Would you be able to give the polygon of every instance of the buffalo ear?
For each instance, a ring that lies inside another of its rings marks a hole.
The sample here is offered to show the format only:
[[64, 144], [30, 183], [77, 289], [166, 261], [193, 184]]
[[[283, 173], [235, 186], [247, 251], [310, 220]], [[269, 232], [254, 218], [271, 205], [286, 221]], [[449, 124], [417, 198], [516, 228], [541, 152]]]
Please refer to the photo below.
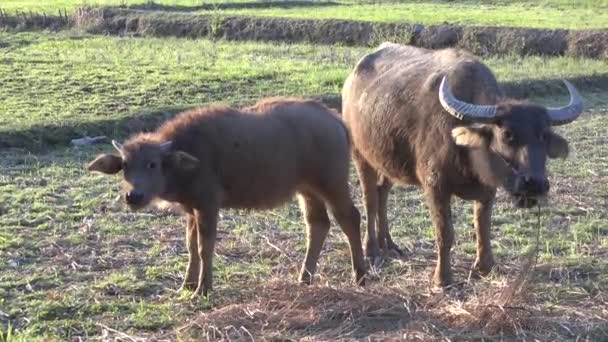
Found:
[[556, 158], [560, 158], [564, 159], [568, 156], [569, 152], [569, 145], [566, 139], [555, 133], [551, 132], [546, 134], [545, 138], [547, 149], [547, 153], [549, 157], [554, 159]]
[[197, 158], [185, 152], [181, 151], [176, 151], [170, 153], [165, 156], [165, 163], [170, 167], [179, 170], [192, 170], [198, 167], [200, 162]]
[[118, 156], [109, 154], [101, 154], [87, 166], [88, 171], [92, 171], [99, 172], [106, 174], [115, 174], [122, 169], [122, 158]]
[[461, 126], [454, 128], [451, 132], [454, 143], [459, 146], [463, 146], [473, 148], [479, 148], [483, 146], [487, 146], [492, 133], [491, 129], [486, 126]]

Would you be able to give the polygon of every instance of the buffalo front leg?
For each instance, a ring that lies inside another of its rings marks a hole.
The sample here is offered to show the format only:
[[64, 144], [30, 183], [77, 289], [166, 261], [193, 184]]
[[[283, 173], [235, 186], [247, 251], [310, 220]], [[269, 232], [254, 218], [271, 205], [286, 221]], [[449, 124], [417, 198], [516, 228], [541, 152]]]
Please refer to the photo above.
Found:
[[394, 243], [390, 234], [387, 212], [388, 208], [388, 197], [392, 186], [391, 182], [384, 178], [378, 188], [378, 210], [377, 221], [378, 239], [379, 247], [387, 252], [392, 251], [402, 257], [404, 254], [400, 248]]
[[212, 263], [214, 251], [217, 232], [217, 222], [219, 209], [213, 208], [215, 209], [195, 210], [195, 215], [197, 227], [197, 232], [198, 254], [202, 269], [199, 275], [197, 287], [192, 297], [197, 297], [201, 295], [207, 296], [212, 287], [213, 268]]
[[475, 201], [474, 206], [474, 224], [476, 231], [477, 253], [474, 269], [478, 271], [482, 275], [487, 275], [492, 269], [494, 265], [494, 260], [491, 248], [491, 237], [490, 233], [491, 223], [491, 219], [493, 204], [493, 198], [492, 200], [482, 201]]
[[327, 213], [325, 204], [320, 199], [313, 195], [309, 194], [300, 194], [300, 203], [307, 229], [307, 247], [305, 259], [300, 275], [300, 282], [310, 285], [315, 274], [320, 253], [330, 227], [330, 221]]
[[378, 190], [377, 186], [378, 178], [376, 171], [372, 167], [358, 152], [354, 151], [353, 154], [353, 158], [361, 185], [366, 212], [367, 220], [366, 224], [367, 228], [365, 242], [365, 254], [372, 265], [376, 265], [380, 263], [380, 252], [376, 229], [376, 218], [378, 214]]
[[451, 267], [451, 250], [454, 240], [454, 232], [452, 223], [450, 202], [451, 196], [443, 193], [438, 189], [429, 189], [426, 194], [427, 204], [431, 215], [431, 219], [434, 226], [436, 242], [438, 253], [437, 263], [434, 275], [434, 285], [440, 287], [445, 287], [451, 285], [453, 281]]
[[186, 243], [189, 255], [188, 264], [186, 270], [185, 276], [181, 289], [195, 290], [198, 284], [200, 269], [200, 259], [198, 253], [198, 237], [196, 220], [194, 214], [187, 214], [186, 235]]

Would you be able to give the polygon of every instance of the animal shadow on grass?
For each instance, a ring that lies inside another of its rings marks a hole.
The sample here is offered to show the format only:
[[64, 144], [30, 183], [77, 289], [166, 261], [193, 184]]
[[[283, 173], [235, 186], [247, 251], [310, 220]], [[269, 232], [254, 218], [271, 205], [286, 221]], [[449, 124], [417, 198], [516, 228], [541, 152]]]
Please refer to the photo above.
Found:
[[7, 148], [16, 147], [36, 151], [60, 145], [68, 145], [71, 139], [79, 138], [86, 135], [90, 136], [103, 135], [120, 136], [139, 131], [147, 131], [153, 129], [169, 118], [181, 111], [187, 109], [187, 107], [180, 107], [178, 108], [163, 108], [141, 111], [133, 115], [117, 118], [94, 121], [87, 121], [68, 123], [62, 125], [50, 124], [36, 124], [20, 130], [4, 131], [0, 131], [0, 148]]
[[286, 9], [302, 7], [313, 7], [318, 8], [322, 7], [341, 6], [341, 3], [330, 1], [325, 2], [307, 1], [294, 1], [287, 0], [283, 1], [269, 1], [247, 2], [231, 2], [211, 3], [192, 6], [174, 5], [166, 5], [153, 2], [128, 6], [129, 9], [153, 11], [182, 12], [189, 12], [207, 10], [225, 10], [248, 9], [258, 9], [281, 8]]
[[[23, 129], [6, 131], [0, 130], [0, 148], [9, 148], [13, 147], [24, 148], [33, 151], [43, 150], [60, 145], [68, 145], [71, 139], [79, 138], [85, 135], [91, 136], [102, 135], [115, 137], [127, 135], [139, 131], [145, 131], [153, 129], [166, 120], [174, 116], [178, 112], [192, 108], [194, 106], [178, 106], [172, 107], [145, 109], [140, 109], [136, 113], [115, 118], [92, 121], [79, 121], [66, 122], [60, 125], [54, 124], [36, 124]], [[521, 81], [511, 82], [502, 82], [501, 86], [507, 95], [516, 98], [529, 98], [535, 96], [553, 95], [561, 93], [565, 96], [561, 79], [543, 79], [527, 80], [523, 87]], [[608, 74], [601, 74], [597, 75], [569, 78], [569, 81], [576, 85], [582, 91], [602, 89], [608, 85]], [[326, 94], [311, 97], [340, 112], [341, 108], [341, 97], [337, 94]], [[237, 108], [249, 103], [231, 104]]]
[[[111, 138], [129, 135], [135, 132], [148, 131], [156, 128], [165, 121], [180, 112], [197, 106], [178, 106], [147, 109], [141, 109], [132, 114], [115, 118], [92, 121], [73, 121], [60, 124], [36, 124], [23, 129], [4, 131], [0, 130], [0, 148], [23, 148], [33, 151], [43, 151], [49, 148], [69, 145], [71, 140], [85, 136], [92, 136], [105, 135]], [[312, 96], [311, 98], [318, 100], [333, 109], [340, 110], [341, 101], [339, 96]], [[239, 107], [250, 104], [251, 100], [244, 103], [231, 104], [235, 107]]]

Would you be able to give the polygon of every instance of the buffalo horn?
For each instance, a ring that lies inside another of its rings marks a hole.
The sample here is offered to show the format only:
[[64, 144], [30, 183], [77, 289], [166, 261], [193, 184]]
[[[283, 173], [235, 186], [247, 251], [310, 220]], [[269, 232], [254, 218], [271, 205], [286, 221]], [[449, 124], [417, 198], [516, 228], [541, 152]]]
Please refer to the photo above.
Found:
[[496, 106], [492, 105], [478, 105], [467, 103], [456, 98], [453, 94], [448, 84], [446, 76], [443, 76], [439, 90], [439, 100], [444, 109], [453, 116], [461, 120], [468, 119], [475, 122], [490, 122], [494, 121], [496, 113]]
[[551, 120], [551, 124], [555, 126], [569, 123], [575, 120], [582, 113], [583, 109], [583, 102], [582, 98], [574, 86], [570, 82], [563, 80], [564, 83], [568, 89], [570, 96], [570, 100], [569, 104], [563, 107], [554, 108], [550, 107], [547, 108], [547, 112]]

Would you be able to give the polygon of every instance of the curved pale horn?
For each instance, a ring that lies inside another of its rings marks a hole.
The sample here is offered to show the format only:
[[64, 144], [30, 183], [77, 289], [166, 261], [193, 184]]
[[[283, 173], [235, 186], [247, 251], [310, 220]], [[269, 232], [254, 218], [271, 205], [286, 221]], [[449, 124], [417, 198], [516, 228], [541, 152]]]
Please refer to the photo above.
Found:
[[570, 96], [570, 100], [569, 104], [563, 107], [554, 108], [548, 107], [547, 112], [551, 120], [551, 124], [555, 126], [560, 125], [567, 124], [577, 119], [583, 111], [583, 100], [582, 98], [576, 89], [569, 81], [563, 80], [564, 83], [568, 89]]
[[159, 145], [162, 151], [165, 152], [169, 151], [172, 145], [172, 141], [170, 140], [165, 142]]
[[447, 76], [443, 76], [439, 90], [439, 100], [444, 109], [453, 116], [461, 120], [468, 119], [477, 122], [491, 122], [495, 120], [496, 110], [496, 106], [492, 105], [477, 105], [468, 103], [457, 99], [453, 94], [447, 82]]
[[123, 154], [123, 145], [117, 141], [113, 140], [111, 142], [114, 148], [118, 151], [122, 158]]

